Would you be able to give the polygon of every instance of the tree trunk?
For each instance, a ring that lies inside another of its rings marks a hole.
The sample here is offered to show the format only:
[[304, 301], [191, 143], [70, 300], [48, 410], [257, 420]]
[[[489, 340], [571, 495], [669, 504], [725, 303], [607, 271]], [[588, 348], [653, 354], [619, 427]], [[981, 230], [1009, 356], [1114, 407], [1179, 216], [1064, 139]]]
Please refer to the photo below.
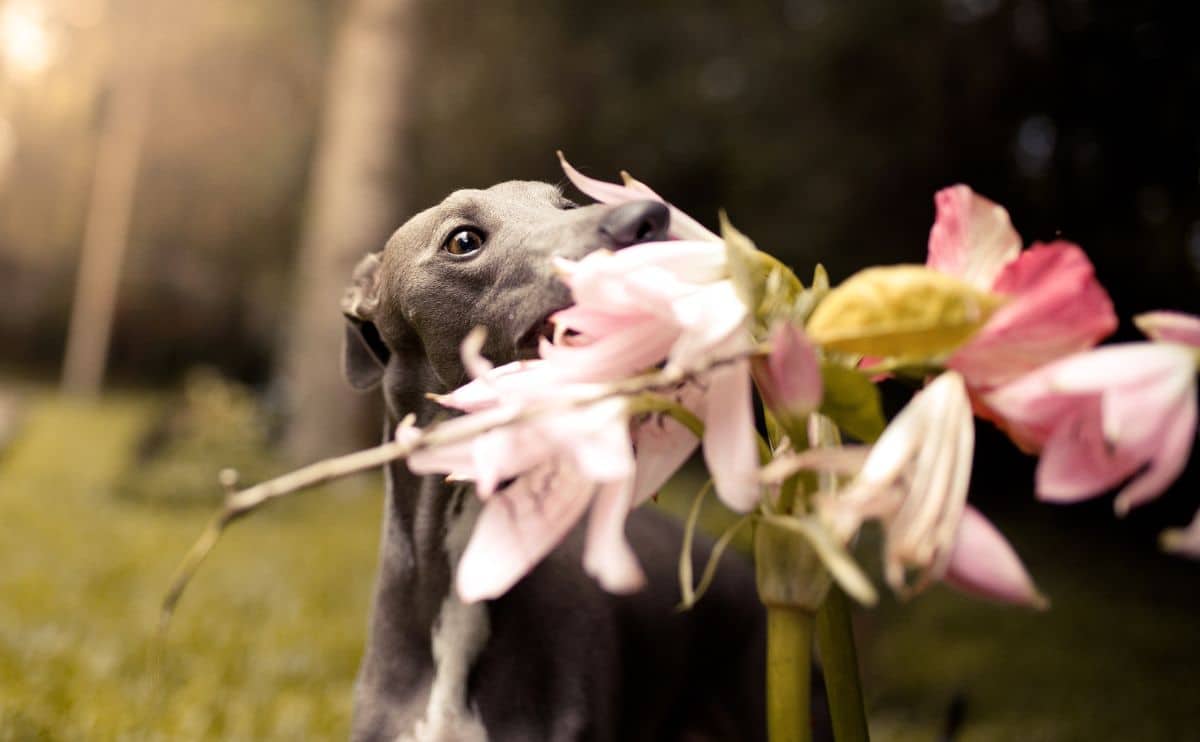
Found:
[[367, 399], [352, 393], [340, 376], [340, 359], [343, 325], [338, 303], [356, 261], [367, 252], [380, 249], [401, 220], [404, 182], [404, 151], [410, 42], [414, 0], [350, 0], [334, 45], [323, 116], [315, 152], [292, 305], [284, 314], [285, 345], [281, 370], [290, 411], [284, 443], [287, 454], [300, 462], [343, 452], [361, 444], [366, 427]]
[[122, 267], [127, 249], [142, 151], [147, 130], [148, 106], [148, 68], [131, 63], [130, 69], [118, 77], [106, 106], [97, 145], [96, 160], [63, 364], [62, 387], [65, 392], [85, 396], [95, 396], [100, 392], [106, 369]]

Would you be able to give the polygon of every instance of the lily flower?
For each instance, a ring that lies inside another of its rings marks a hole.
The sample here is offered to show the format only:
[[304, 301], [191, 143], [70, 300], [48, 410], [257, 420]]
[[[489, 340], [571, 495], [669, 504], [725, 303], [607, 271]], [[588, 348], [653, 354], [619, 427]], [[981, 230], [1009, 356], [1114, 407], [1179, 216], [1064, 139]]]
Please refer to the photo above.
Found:
[[[682, 380], [672, 395], [676, 403], [707, 423], [702, 444], [718, 493], [732, 507], [745, 512], [756, 505], [760, 491], [749, 365], [743, 355], [751, 349], [747, 312], [727, 275], [724, 245], [719, 242], [677, 240], [636, 245], [617, 252], [597, 251], [578, 261], [559, 261], [561, 277], [571, 289], [576, 304], [553, 315], [555, 339], [541, 342], [538, 359], [495, 368], [481, 356], [482, 336], [474, 335], [464, 342], [463, 361], [473, 381], [436, 399], [467, 414], [442, 424], [448, 428], [488, 423], [488, 431], [458, 442], [422, 449], [409, 458], [410, 469], [418, 473], [440, 472], [473, 483], [485, 506], [458, 567], [457, 588], [464, 601], [501, 595], [558, 543], [591, 506], [583, 566], [607, 589], [620, 592], [640, 587], [644, 578], [622, 532], [627, 513], [656, 491], [700, 443], [690, 429], [662, 413], [636, 414], [628, 399], [603, 399], [603, 390], [613, 383], [661, 367]], [[631, 187], [644, 198], [648, 189], [638, 183]]]
[[1066, 241], [1035, 245], [1021, 252], [1021, 241], [1004, 208], [974, 193], [968, 186], [960, 185], [939, 191], [934, 198], [938, 214], [930, 235], [927, 266], [969, 282], [976, 288], [1010, 297], [1008, 302], [995, 311], [983, 327], [948, 359], [947, 366], [962, 373], [973, 392], [982, 392], [1009, 381], [1049, 361], [1091, 347], [1115, 330], [1117, 322], [1111, 301], [1095, 277], [1091, 263], [1079, 247]]
[[[940, 579], [970, 592], [1003, 601], [1039, 606], [1045, 603], [1012, 548], [985, 518], [966, 504], [974, 446], [973, 418], [963, 376], [950, 370], [937, 377], [913, 397], [875, 443], [857, 476], [842, 492], [817, 499], [818, 510], [843, 542], [848, 542], [866, 520], [877, 519], [884, 525], [884, 577], [895, 592], [904, 595], [924, 588], [929, 582]], [[910, 575], [915, 572], [916, 580], [910, 585]]]
[[721, 243], [721, 238], [689, 215], [670, 204], [646, 185], [634, 179], [623, 171], [622, 175], [625, 185], [620, 185], [597, 180], [585, 176], [567, 162], [563, 154], [560, 150], [557, 154], [562, 168], [570, 181], [582, 192], [601, 203], [623, 203], [637, 200], [650, 199], [658, 201], [668, 206], [671, 214], [669, 233], [673, 238]]
[[756, 357], [752, 362], [753, 375], [766, 408], [772, 412], [786, 429], [796, 428], [820, 406], [823, 389], [820, 364], [815, 349], [800, 327], [789, 323], [781, 323], [773, 329], [769, 338], [770, 352], [764, 357]]
[[[587, 385], [545, 385], [549, 370], [545, 362], [525, 362], [494, 369], [480, 354], [483, 334], [473, 333], [463, 344], [464, 365], [479, 377], [440, 401], [470, 408], [466, 415], [443, 422], [438, 429], [453, 438], [454, 429], [490, 427], [486, 432], [455, 442], [428, 447], [411, 454], [407, 466], [417, 474], [444, 473], [458, 480], [471, 480], [484, 505], [457, 568], [456, 585], [460, 598], [469, 603], [502, 595], [558, 544], [591, 506], [583, 559], [585, 570], [611, 592], [631, 592], [644, 584], [644, 576], [623, 534], [624, 520], [633, 505], [635, 470], [627, 401], [618, 397], [590, 401], [595, 389]], [[555, 405], [554, 414], [520, 416], [535, 405]]]
[[1042, 367], [988, 393], [983, 400], [998, 416], [999, 423], [1024, 450], [1041, 453], [1036, 475], [1038, 498], [1058, 502], [1073, 502], [1093, 497], [1129, 479], [1115, 500], [1115, 510], [1122, 515], [1157, 496], [1179, 476], [1187, 462], [1195, 435], [1197, 418], [1194, 351], [1189, 347], [1172, 343], [1145, 342], [1113, 345], [1073, 355]]

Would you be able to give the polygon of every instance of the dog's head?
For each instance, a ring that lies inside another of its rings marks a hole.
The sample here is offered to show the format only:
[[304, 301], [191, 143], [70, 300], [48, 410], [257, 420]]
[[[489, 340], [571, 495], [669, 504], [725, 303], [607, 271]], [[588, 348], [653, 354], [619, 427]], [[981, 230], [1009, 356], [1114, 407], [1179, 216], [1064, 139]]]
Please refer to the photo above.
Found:
[[510, 181], [482, 190], [458, 190], [439, 204], [415, 216], [394, 233], [381, 253], [371, 253], [359, 263], [342, 303], [348, 323], [344, 357], [345, 376], [356, 389], [376, 387], [388, 365], [400, 358], [426, 358], [441, 387], [451, 388], [466, 380], [458, 351], [464, 338], [476, 325], [488, 329], [484, 354], [498, 364], [535, 355], [538, 339], [546, 332], [548, 315], [570, 304], [570, 292], [554, 273], [553, 257], [579, 258], [596, 249], [617, 249], [641, 242], [666, 239], [670, 211], [657, 201], [576, 207], [557, 187], [541, 182]]

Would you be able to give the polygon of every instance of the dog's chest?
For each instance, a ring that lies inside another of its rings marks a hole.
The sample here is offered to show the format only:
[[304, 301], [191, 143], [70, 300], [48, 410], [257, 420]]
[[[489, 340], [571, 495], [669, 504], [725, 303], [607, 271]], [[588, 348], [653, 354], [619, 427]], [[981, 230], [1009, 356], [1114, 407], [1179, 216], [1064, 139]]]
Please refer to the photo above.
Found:
[[[463, 604], [452, 588], [443, 602], [431, 635], [431, 645], [435, 668], [433, 679], [429, 687], [424, 713], [410, 731], [400, 736], [399, 742], [486, 742], [487, 734], [477, 713], [469, 704], [467, 683], [472, 665], [487, 642], [490, 631], [487, 609], [483, 603]], [[458, 492], [447, 516], [445, 547], [452, 569], [456, 566], [469, 538], [481, 506], [472, 492]]]

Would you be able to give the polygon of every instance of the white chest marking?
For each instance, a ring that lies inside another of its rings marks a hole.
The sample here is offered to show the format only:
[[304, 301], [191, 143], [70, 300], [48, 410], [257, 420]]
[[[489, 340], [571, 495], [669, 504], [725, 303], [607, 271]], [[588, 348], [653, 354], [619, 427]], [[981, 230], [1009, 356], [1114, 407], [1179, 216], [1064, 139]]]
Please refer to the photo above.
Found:
[[[487, 742], [487, 734], [475, 710], [467, 706], [467, 683], [472, 664], [488, 640], [490, 629], [486, 606], [482, 603], [466, 604], [461, 602], [452, 586], [441, 607], [431, 638], [435, 669], [425, 713], [410, 733], [401, 736], [399, 742]], [[470, 536], [482, 504], [470, 490], [458, 495], [463, 498], [461, 511], [449, 521], [445, 544], [452, 576]]]

